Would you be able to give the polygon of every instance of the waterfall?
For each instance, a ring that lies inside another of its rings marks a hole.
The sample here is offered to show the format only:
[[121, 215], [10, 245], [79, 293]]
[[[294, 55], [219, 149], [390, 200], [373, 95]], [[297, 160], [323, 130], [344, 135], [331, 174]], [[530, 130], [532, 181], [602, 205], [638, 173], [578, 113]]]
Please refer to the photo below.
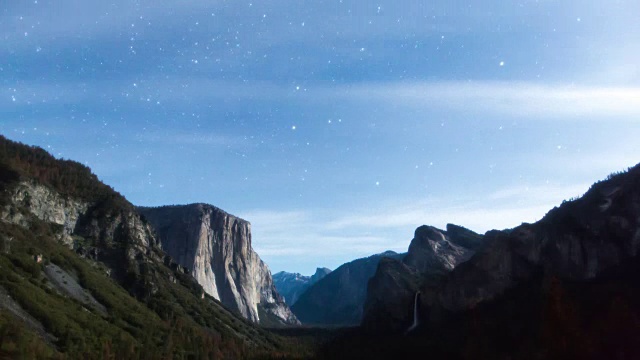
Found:
[[414, 330], [418, 327], [419, 323], [418, 312], [418, 308], [420, 292], [418, 290], [415, 294], [414, 299], [413, 320], [412, 326], [407, 329], [406, 333], [408, 333]]

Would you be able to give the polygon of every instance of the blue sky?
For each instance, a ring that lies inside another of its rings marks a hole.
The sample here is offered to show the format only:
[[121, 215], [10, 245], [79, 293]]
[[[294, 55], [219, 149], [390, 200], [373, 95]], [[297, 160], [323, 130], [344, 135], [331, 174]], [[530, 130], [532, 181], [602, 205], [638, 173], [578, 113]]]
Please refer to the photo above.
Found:
[[597, 179], [640, 162], [640, 5], [637, 1], [390, 1], [337, 0], [325, 1], [184, 1], [9, 0], [0, 5], [0, 132], [10, 138], [47, 149], [55, 155], [88, 164], [98, 176], [139, 206], [209, 202], [252, 222], [254, 247], [273, 271], [286, 270], [311, 274], [317, 266], [335, 267], [352, 259], [388, 250], [405, 251], [417, 225], [456, 223], [480, 232], [534, 221], [565, 198], [581, 195]]

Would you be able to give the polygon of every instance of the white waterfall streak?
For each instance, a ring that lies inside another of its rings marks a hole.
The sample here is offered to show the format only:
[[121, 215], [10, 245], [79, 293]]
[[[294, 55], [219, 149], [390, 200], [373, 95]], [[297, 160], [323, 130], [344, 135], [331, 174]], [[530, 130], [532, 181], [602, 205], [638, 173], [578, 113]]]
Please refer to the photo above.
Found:
[[407, 329], [406, 333], [408, 333], [414, 330], [418, 327], [419, 323], [418, 312], [418, 306], [420, 293], [418, 290], [415, 294], [414, 299], [413, 320], [412, 326]]

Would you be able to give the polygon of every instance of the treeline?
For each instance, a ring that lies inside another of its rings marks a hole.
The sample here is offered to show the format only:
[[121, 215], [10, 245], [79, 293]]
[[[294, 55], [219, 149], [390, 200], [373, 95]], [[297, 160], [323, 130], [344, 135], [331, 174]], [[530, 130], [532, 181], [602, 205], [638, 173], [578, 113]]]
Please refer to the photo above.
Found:
[[7, 184], [22, 178], [35, 180], [41, 184], [49, 187], [63, 195], [70, 196], [89, 202], [95, 202], [107, 200], [117, 202], [122, 205], [126, 203], [122, 195], [109, 186], [103, 183], [92, 173], [90, 168], [74, 161], [57, 159], [42, 148], [34, 146], [28, 146], [8, 139], [0, 134], [0, 182]]

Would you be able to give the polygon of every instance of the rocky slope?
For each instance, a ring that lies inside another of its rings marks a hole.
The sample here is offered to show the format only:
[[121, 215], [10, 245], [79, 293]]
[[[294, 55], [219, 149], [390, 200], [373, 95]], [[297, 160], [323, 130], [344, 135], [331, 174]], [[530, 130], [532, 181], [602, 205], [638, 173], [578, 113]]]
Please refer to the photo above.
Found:
[[285, 301], [289, 306], [293, 306], [298, 299], [308, 288], [322, 279], [332, 271], [327, 268], [317, 268], [315, 273], [311, 276], [305, 276], [298, 273], [290, 273], [282, 271], [273, 275], [273, 280], [277, 290], [283, 297]]
[[34, 180], [25, 180], [14, 184], [5, 192], [8, 202], [0, 211], [0, 221], [28, 228], [32, 226], [34, 218], [54, 227], [53, 235], [58, 241], [81, 255], [93, 254], [94, 260], [99, 260], [107, 266], [112, 277], [120, 281], [132, 281], [132, 289], [138, 296], [147, 297], [156, 285], [151, 280], [146, 283], [135, 277], [141, 273], [139, 268], [149, 261], [162, 262], [164, 255], [151, 227], [141, 219], [132, 205], [115, 193], [109, 197], [95, 200], [63, 195], [59, 192]]
[[[171, 358], [178, 357], [201, 358], [245, 358], [278, 350], [282, 354], [281, 340], [228, 311], [215, 299], [206, 295], [202, 287], [163, 250], [151, 226], [124, 197], [97, 179], [87, 167], [72, 161], [56, 159], [42, 149], [13, 142], [0, 135], [0, 292], [3, 298], [0, 305], [0, 358]], [[264, 272], [255, 276], [267, 277]]]
[[353, 326], [359, 324], [362, 318], [363, 308], [367, 290], [367, 283], [374, 274], [379, 262], [384, 258], [402, 258], [405, 254], [398, 254], [391, 251], [352, 261], [339, 267], [304, 292], [292, 307], [293, 311], [303, 324], [324, 325], [336, 326], [341, 325]]
[[368, 283], [367, 293], [364, 309], [363, 326], [373, 330], [380, 328], [390, 331], [401, 331], [408, 328], [412, 322], [415, 294], [420, 291], [426, 291], [431, 287], [435, 286], [442, 277], [462, 263], [468, 260], [483, 244], [482, 236], [459, 226], [448, 224], [446, 231], [429, 226], [421, 226], [415, 231], [415, 235], [410, 244], [408, 253], [402, 260], [386, 259], [380, 263], [374, 275]]
[[181, 265], [185, 267], [207, 293], [244, 317], [254, 322], [261, 322], [266, 325], [275, 325], [268, 319], [261, 319], [261, 313], [265, 314], [277, 323], [286, 324], [298, 324], [297, 320], [275, 288], [270, 271], [251, 246], [251, 234], [250, 223], [227, 213], [213, 206], [205, 204], [194, 204], [183, 206], [169, 206], [154, 208], [138, 208], [139, 212], [156, 228], [163, 249]]

